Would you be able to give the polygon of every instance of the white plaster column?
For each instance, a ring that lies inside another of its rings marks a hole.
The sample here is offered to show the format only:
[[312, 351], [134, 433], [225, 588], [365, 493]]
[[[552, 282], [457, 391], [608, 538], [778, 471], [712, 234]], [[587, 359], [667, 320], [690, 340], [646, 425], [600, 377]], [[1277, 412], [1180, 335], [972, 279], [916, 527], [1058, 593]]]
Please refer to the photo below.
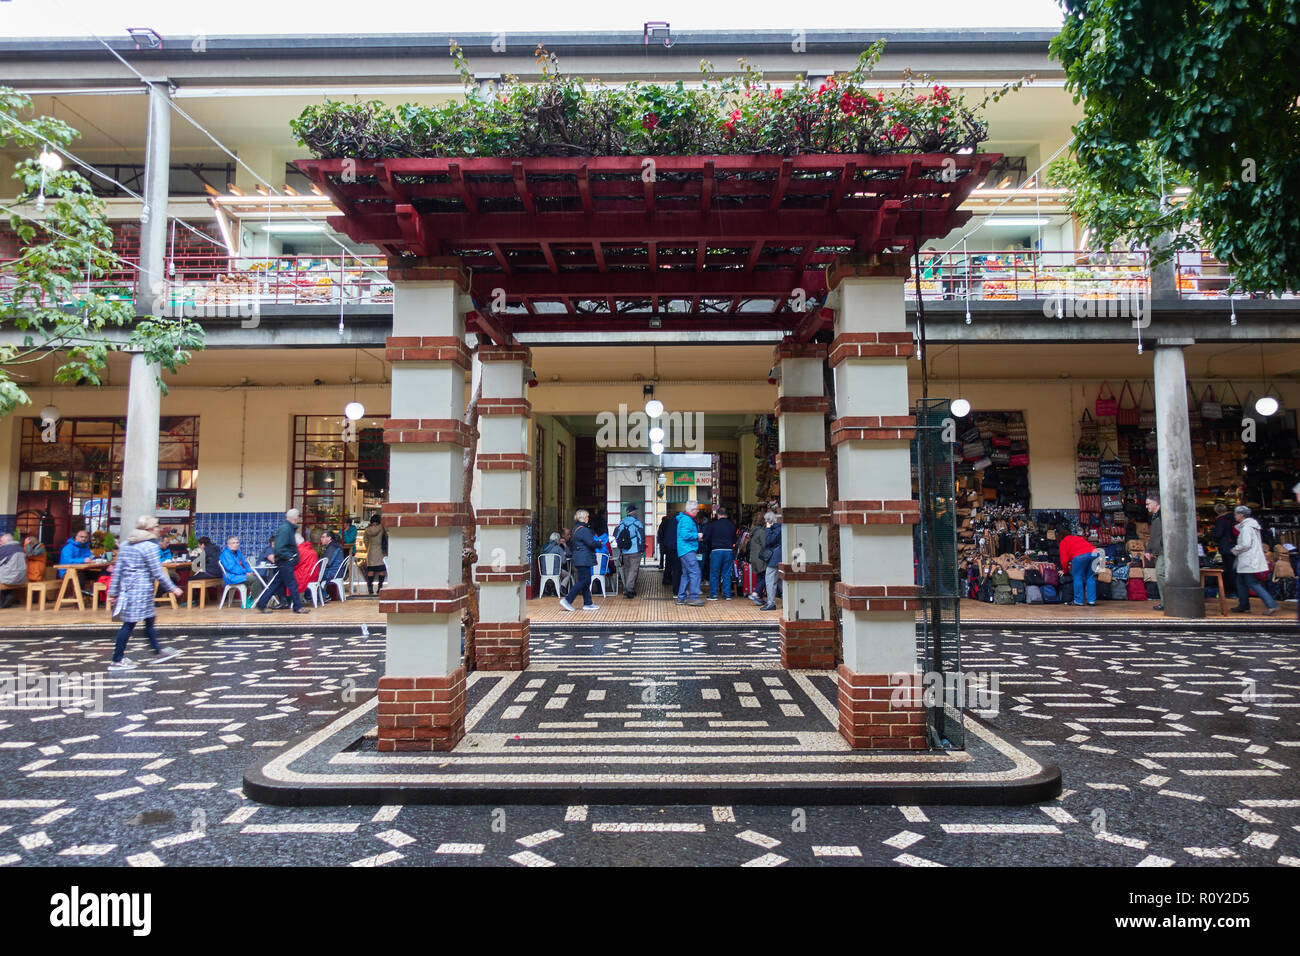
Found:
[[778, 420], [778, 452], [775, 463], [779, 472], [782, 531], [782, 560], [779, 567], [784, 587], [780, 623], [782, 664], [788, 668], [828, 669], [834, 666], [836, 652], [834, 623], [830, 618], [831, 603], [830, 582], [835, 572], [828, 559], [828, 531], [830, 504], [827, 482], [829, 451], [826, 444], [825, 417], [829, 407], [824, 384], [824, 363], [828, 352], [825, 344], [784, 342], [774, 350], [779, 372], [778, 400], [774, 410]]
[[391, 412], [383, 435], [390, 448], [389, 500], [382, 513], [389, 534], [388, 579], [380, 595], [380, 611], [387, 615], [385, 675], [379, 682], [379, 750], [450, 750], [464, 734], [464, 672], [461, 654], [461, 620], [468, 593], [461, 568], [464, 531], [469, 519], [463, 503], [464, 480], [463, 453], [472, 437], [464, 424], [466, 376], [471, 361], [464, 340], [467, 283], [457, 260], [390, 261], [389, 272], [395, 288], [393, 334], [387, 341], [386, 358], [392, 363]]
[[897, 673], [914, 674], [917, 666], [915, 611], [917, 607], [912, 529], [919, 517], [918, 503], [912, 499], [910, 444], [916, 429], [909, 402], [907, 361], [914, 349], [905, 321], [904, 286], [908, 273], [906, 258], [852, 259], [845, 257], [827, 270], [836, 332], [828, 360], [834, 374], [837, 419], [832, 427], [832, 444], [838, 457], [838, 487], [832, 515], [840, 536], [841, 576], [834, 593], [841, 610], [843, 664], [839, 668], [840, 733], [856, 748], [920, 749], [924, 747], [924, 714], [911, 698], [897, 701], [890, 678]]
[[480, 487], [480, 502], [476, 507], [476, 547], [478, 560], [473, 574], [479, 590], [479, 621], [475, 630], [476, 659], [480, 668], [487, 670], [524, 670], [529, 663], [529, 623], [527, 618], [525, 586], [530, 573], [525, 551], [525, 528], [531, 520], [528, 474], [532, 464], [528, 451], [531, 406], [526, 397], [526, 374], [531, 361], [530, 350], [522, 346], [480, 344], [476, 356], [481, 365], [482, 392], [479, 401], [479, 445], [474, 476]]

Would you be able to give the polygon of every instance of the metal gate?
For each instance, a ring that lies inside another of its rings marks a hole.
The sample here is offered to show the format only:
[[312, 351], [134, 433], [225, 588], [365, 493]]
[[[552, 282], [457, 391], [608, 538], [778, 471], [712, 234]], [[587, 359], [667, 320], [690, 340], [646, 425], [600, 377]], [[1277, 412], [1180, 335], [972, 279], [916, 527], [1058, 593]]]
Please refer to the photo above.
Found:
[[948, 399], [919, 400], [913, 408], [918, 428], [911, 446], [913, 489], [919, 503], [920, 519], [915, 528], [916, 577], [922, 612], [917, 625], [918, 651], [927, 716], [927, 727], [931, 746], [947, 749], [964, 748], [962, 675], [960, 657], [959, 588], [957, 561], [957, 525], [953, 449], [955, 426]]

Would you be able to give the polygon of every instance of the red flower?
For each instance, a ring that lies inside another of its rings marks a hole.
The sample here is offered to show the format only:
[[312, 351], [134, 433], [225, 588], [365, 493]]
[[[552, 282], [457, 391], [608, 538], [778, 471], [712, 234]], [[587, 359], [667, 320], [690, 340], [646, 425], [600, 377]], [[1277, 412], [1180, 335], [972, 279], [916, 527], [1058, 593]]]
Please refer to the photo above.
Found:
[[884, 102], [884, 96], [883, 92], [878, 92], [877, 97], [876, 97], [878, 102]]
[[732, 112], [731, 117], [731, 121], [733, 124], [738, 122], [741, 118], [741, 111], [738, 109]]
[[776, 88], [774, 92], [774, 97], [781, 100], [783, 92], [782, 88]]
[[648, 112], [642, 120], [642, 125], [646, 130], [653, 131], [656, 129], [659, 121], [657, 117], [653, 112]]

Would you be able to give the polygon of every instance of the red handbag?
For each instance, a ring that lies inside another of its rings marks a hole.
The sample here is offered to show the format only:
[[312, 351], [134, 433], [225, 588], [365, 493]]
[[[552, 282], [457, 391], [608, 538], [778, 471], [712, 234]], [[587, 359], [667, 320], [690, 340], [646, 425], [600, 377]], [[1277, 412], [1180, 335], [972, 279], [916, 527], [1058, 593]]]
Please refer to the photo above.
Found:
[[1099, 391], [1098, 397], [1095, 403], [1095, 414], [1099, 417], [1113, 417], [1117, 415], [1118, 409], [1118, 402], [1108, 382], [1103, 382]]

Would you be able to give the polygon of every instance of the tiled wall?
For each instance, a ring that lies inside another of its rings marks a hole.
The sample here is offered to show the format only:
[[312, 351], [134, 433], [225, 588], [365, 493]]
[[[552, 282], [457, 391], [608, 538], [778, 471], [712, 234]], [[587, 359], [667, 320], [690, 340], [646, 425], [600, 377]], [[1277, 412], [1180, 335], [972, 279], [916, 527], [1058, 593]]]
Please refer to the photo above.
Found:
[[13, 531], [15, 524], [15, 516], [5, 514], [0, 516], [0, 533], [3, 533]]
[[233, 534], [241, 537], [241, 550], [250, 553], [263, 548], [284, 520], [283, 512], [200, 513], [195, 517], [195, 537], [207, 536], [219, 546], [223, 546], [227, 537]]

